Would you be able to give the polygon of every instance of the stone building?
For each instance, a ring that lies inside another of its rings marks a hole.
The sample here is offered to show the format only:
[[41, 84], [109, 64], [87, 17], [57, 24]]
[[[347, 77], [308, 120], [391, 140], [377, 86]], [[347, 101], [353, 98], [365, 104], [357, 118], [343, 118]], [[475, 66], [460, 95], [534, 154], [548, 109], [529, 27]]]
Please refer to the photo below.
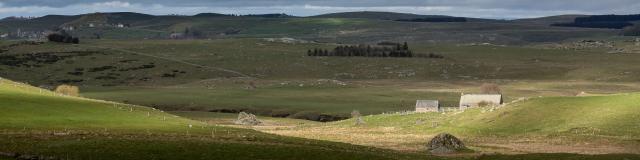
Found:
[[439, 110], [439, 101], [435, 100], [417, 100], [415, 108], [415, 112], [421, 113], [428, 112], [438, 112]]

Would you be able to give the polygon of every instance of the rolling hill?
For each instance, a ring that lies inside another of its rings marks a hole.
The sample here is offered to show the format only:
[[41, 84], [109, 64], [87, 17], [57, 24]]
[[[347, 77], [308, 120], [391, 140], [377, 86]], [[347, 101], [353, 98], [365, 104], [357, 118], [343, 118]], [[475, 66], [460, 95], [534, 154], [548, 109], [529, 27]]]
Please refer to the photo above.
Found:
[[384, 12], [366, 11], [362, 11], [360, 12], [348, 12], [332, 13], [313, 16], [309, 16], [312, 18], [351, 18], [372, 19], [388, 20], [409, 19], [421, 18], [436, 17], [450, 17], [448, 16], [426, 15], [422, 15], [407, 13]]
[[[355, 125], [355, 120], [351, 119], [319, 125], [307, 125], [303, 127], [280, 130], [265, 128], [260, 130], [283, 135], [335, 141], [400, 150], [416, 151], [422, 149], [420, 143], [437, 134], [445, 132], [458, 136], [476, 151], [507, 153], [565, 153], [588, 154], [604, 154], [601, 158], [607, 159], [607, 154], [640, 154], [640, 120], [639, 93], [597, 96], [571, 97], [544, 97], [528, 99], [497, 108], [490, 107], [471, 109], [464, 111], [451, 111], [444, 113], [397, 113], [363, 116], [364, 124]], [[635, 155], [621, 156], [632, 159], [639, 158]], [[570, 155], [554, 155], [559, 158]], [[312, 137], [304, 133], [315, 133]], [[551, 154], [545, 156], [549, 158], [555, 156]]]
[[488, 19], [477, 18], [463, 17], [458, 17], [443, 15], [423, 15], [407, 13], [386, 12], [366, 11], [361, 11], [359, 12], [345, 12], [333, 13], [311, 16], [308, 18], [336, 18], [359, 19], [366, 19], [385, 20], [389, 20], [393, 21], [398, 20], [426, 19], [430, 19], [431, 18], [435, 19], [454, 18], [464, 18], [468, 22], [504, 22], [500, 20]]
[[[115, 13], [97, 13], [69, 16], [48, 16], [32, 19], [0, 22], [0, 32], [12, 33], [13, 36], [17, 30], [36, 34], [59, 27], [68, 26], [76, 26], [70, 33], [83, 39], [91, 39], [97, 37], [111, 39], [168, 39], [172, 33], [183, 33], [187, 30], [191, 31], [188, 38], [204, 39], [213, 38], [231, 38], [246, 37], [259, 38], [290, 37], [312, 41], [338, 43], [373, 43], [381, 41], [409, 41], [455, 43], [478, 43], [485, 42], [499, 44], [523, 44], [543, 42], [555, 42], [573, 38], [585, 38], [606, 35], [616, 35], [620, 30], [602, 29], [560, 28], [547, 25], [540, 25], [540, 20], [509, 21], [485, 19], [465, 18], [466, 22], [439, 23], [435, 22], [402, 22], [392, 21], [399, 19], [432, 18], [440, 19], [455, 18], [450, 16], [422, 15], [386, 12], [353, 12], [337, 13], [307, 17], [296, 17], [280, 14], [234, 16], [211, 13], [198, 14], [193, 16], [165, 15], [159, 16], [125, 12]], [[122, 28], [112, 26], [115, 24], [127, 24]], [[96, 27], [87, 27], [93, 22]], [[541, 20], [546, 24], [549, 20]]]
[[[445, 59], [403, 58], [349, 58], [333, 57], [321, 58], [304, 56], [307, 50], [313, 48], [333, 48], [337, 45], [307, 42], [280, 42], [271, 39], [237, 38], [216, 40], [89, 40], [79, 45], [51, 43], [15, 46], [2, 53], [0, 75], [39, 86], [48, 87], [64, 84], [79, 85], [88, 97], [157, 107], [167, 110], [197, 110], [201, 111], [232, 110], [250, 110], [263, 115], [291, 116], [306, 113], [334, 115], [344, 117], [356, 108], [364, 114], [377, 114], [390, 111], [409, 110], [413, 108], [416, 99], [436, 97], [446, 106], [453, 106], [457, 103], [460, 92], [470, 92], [481, 83], [494, 80], [500, 82], [503, 87], [511, 89], [506, 95], [509, 100], [523, 96], [554, 95], [574, 95], [582, 91], [593, 91], [599, 93], [626, 92], [638, 91], [636, 85], [601, 85], [575, 85], [568, 82], [585, 81], [604, 83], [632, 83], [640, 79], [635, 73], [640, 70], [634, 61], [640, 54], [608, 54], [606, 49], [579, 50], [545, 49], [529, 47], [482, 45], [453, 45], [414, 43], [409, 44], [416, 53], [437, 53], [443, 55]], [[541, 81], [558, 82], [552, 85], [543, 84], [534, 88], [524, 85], [510, 86], [527, 81]], [[462, 82], [449, 85], [429, 85], [422, 82]], [[236, 71], [254, 78], [240, 78], [240, 75], [224, 71], [219, 68]], [[255, 89], [249, 89], [251, 82], [255, 85]]]
[[4, 156], [41, 157], [50, 157], [70, 159], [230, 159], [394, 159], [415, 159], [426, 155], [408, 154], [392, 151], [338, 143], [285, 137], [262, 133], [246, 129], [238, 129], [206, 124], [176, 116], [151, 108], [104, 101], [58, 95], [52, 92], [24, 84], [2, 79], [0, 83], [0, 131], [0, 145], [1, 159], [10, 158]]

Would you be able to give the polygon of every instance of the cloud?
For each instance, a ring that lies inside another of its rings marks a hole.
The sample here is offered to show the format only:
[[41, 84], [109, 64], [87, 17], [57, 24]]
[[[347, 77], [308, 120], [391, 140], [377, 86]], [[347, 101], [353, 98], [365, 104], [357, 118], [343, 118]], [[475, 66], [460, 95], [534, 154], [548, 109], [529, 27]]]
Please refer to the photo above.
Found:
[[0, 15], [4, 14], [15, 13], [32, 13], [51, 9], [48, 7], [36, 6], [32, 6], [14, 7], [6, 7], [1, 1], [0, 3]]
[[383, 11], [422, 14], [431, 14], [486, 18], [523, 18], [565, 14], [628, 14], [636, 12], [640, 5], [640, 1], [634, 0], [610, 0], [606, 1], [598, 0], [397, 0], [393, 1], [385, 0], [360, 0], [356, 1], [334, 0], [204, 0], [115, 0], [1, 0], [0, 5], [0, 17], [13, 16], [40, 16], [50, 14], [81, 14], [95, 12], [137, 12], [160, 15], [171, 14], [192, 14], [209, 12], [236, 14], [286, 13], [301, 16], [305, 16], [336, 12], [359, 11]]

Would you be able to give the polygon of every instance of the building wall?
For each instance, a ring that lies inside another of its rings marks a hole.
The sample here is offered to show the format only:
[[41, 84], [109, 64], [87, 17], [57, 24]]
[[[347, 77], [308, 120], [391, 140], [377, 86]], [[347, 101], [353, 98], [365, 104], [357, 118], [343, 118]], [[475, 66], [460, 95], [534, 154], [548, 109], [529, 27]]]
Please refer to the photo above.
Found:
[[421, 107], [420, 108], [416, 108], [416, 111], [414, 111], [420, 113], [429, 112], [437, 112], [439, 111], [438, 107], [429, 107], [425, 108]]

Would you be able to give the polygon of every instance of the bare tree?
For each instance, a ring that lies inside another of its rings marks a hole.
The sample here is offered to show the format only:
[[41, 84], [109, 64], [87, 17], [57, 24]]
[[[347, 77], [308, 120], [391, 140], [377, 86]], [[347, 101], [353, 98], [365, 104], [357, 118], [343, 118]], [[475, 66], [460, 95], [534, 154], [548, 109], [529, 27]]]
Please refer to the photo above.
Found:
[[500, 94], [502, 93], [500, 87], [496, 84], [488, 83], [484, 83], [486, 84], [482, 84], [480, 88], [481, 93], [486, 94]]
[[359, 111], [358, 110], [354, 110], [351, 112], [351, 116], [355, 121], [355, 125], [361, 125], [365, 123]]

